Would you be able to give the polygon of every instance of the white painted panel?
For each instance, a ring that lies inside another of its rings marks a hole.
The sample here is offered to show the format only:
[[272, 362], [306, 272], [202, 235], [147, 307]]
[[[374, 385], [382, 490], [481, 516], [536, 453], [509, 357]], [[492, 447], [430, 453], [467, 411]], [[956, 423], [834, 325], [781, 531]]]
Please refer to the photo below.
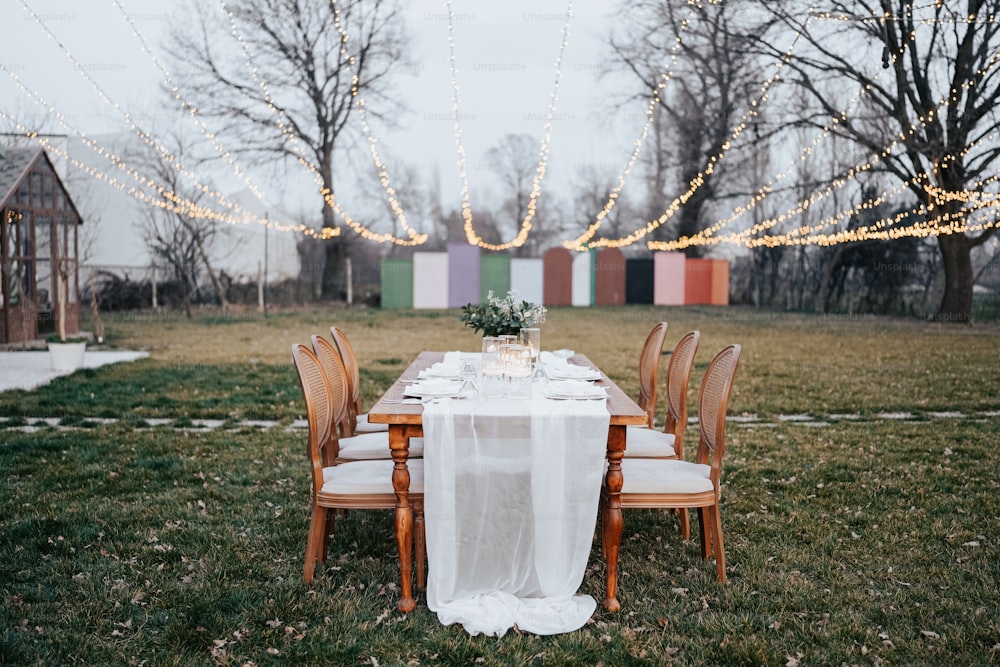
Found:
[[592, 305], [591, 298], [591, 284], [592, 258], [589, 252], [575, 253], [573, 261], [572, 292], [572, 306], [588, 306]]
[[449, 261], [447, 252], [416, 252], [413, 256], [413, 309], [448, 309], [448, 277]]
[[539, 304], [544, 302], [544, 277], [543, 260], [539, 258], [512, 258], [510, 264], [510, 290], [516, 290], [521, 298], [533, 304]]

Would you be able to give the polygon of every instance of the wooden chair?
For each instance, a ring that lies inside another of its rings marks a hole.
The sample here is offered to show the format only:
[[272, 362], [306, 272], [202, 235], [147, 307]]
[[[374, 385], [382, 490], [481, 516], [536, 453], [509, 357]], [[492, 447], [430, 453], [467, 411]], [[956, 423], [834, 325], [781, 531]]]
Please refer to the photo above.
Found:
[[[396, 497], [392, 483], [393, 460], [371, 460], [337, 463], [338, 439], [333, 417], [345, 409], [346, 396], [343, 378], [334, 377], [331, 383], [314, 352], [305, 345], [293, 344], [292, 355], [306, 404], [308, 424], [308, 456], [311, 469], [311, 518], [307, 541], [304, 569], [304, 580], [313, 580], [316, 562], [326, 562], [329, 541], [333, 534], [336, 509], [396, 509]], [[418, 586], [422, 588], [424, 583], [423, 464], [420, 460], [409, 462], [410, 484], [410, 499], [413, 504], [417, 578]]]
[[626, 457], [639, 458], [683, 459], [683, 440], [688, 418], [687, 398], [690, 376], [700, 339], [700, 332], [692, 331], [684, 335], [674, 347], [668, 367], [665, 391], [667, 407], [662, 431], [638, 426], [628, 427]]
[[377, 424], [368, 422], [367, 415], [363, 410], [360, 398], [360, 368], [353, 347], [345, 333], [334, 325], [330, 330], [334, 343], [346, 369], [349, 394], [348, 404], [350, 427], [348, 435], [373, 432], [388, 431], [388, 424]]
[[[664, 459], [684, 460], [684, 436], [688, 420], [687, 400], [690, 377], [700, 338], [700, 332], [692, 331], [684, 335], [674, 347], [667, 370], [666, 391], [666, 399], [667, 407], [662, 430], [633, 426], [627, 427], [627, 446], [624, 456], [631, 458]], [[681, 534], [684, 540], [690, 539], [690, 522], [688, 508], [677, 508]]]
[[[729, 345], [719, 352], [712, 360], [706, 372], [699, 391], [698, 407], [699, 423], [699, 445], [695, 462], [676, 460], [631, 458], [622, 460], [621, 469], [623, 480], [620, 498], [622, 508], [697, 508], [702, 538], [702, 553], [704, 558], [715, 556], [717, 577], [720, 582], [726, 582], [724, 546], [720, 513], [720, 479], [725, 448], [725, 421], [728, 402], [741, 352], [740, 345]], [[607, 503], [607, 493], [605, 489], [601, 499]]]
[[657, 389], [659, 366], [664, 340], [668, 326], [667, 322], [659, 322], [650, 331], [640, 352], [639, 367], [639, 393], [637, 402], [639, 406], [647, 412], [647, 427], [652, 428], [654, 424], [655, 413], [657, 401]]
[[[322, 336], [314, 335], [310, 337], [313, 349], [331, 385], [340, 383], [344, 386], [335, 388], [335, 392], [342, 391], [349, 399], [343, 403], [343, 409], [340, 413], [331, 415], [332, 422], [339, 431], [337, 461], [384, 459], [391, 459], [391, 451], [389, 445], [388, 431], [353, 433], [351, 429], [349, 404], [350, 394], [347, 381], [348, 373], [340, 355], [332, 342]], [[423, 458], [423, 438], [411, 438], [409, 453], [410, 458]]]

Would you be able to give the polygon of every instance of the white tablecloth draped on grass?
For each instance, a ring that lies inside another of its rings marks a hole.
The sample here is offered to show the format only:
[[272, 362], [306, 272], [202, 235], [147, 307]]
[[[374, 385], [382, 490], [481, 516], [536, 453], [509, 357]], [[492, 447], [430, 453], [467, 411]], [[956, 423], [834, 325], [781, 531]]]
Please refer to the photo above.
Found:
[[424, 496], [428, 560], [427, 603], [443, 624], [461, 623], [469, 633], [501, 636], [514, 626], [539, 635], [574, 631], [583, 626], [597, 608], [593, 597], [576, 594], [583, 580], [595, 530], [610, 416], [604, 400], [546, 400], [536, 382], [531, 400], [495, 399], [441, 400], [424, 405]]

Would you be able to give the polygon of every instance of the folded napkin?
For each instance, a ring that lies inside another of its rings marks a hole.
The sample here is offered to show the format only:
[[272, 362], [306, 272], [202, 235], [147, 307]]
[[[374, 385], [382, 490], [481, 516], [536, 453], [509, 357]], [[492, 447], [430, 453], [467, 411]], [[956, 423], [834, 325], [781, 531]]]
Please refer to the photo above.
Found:
[[462, 382], [444, 378], [426, 378], [410, 385], [404, 389], [404, 394], [411, 396], [424, 396], [457, 394], [462, 388]]
[[560, 366], [554, 366], [550, 367], [550, 373], [560, 379], [599, 379], [601, 376], [600, 372], [591, 367], [584, 366], [566, 363]]
[[607, 394], [604, 388], [592, 384], [588, 382], [577, 380], [549, 380], [542, 388], [543, 395], [547, 398], [557, 398], [561, 399], [576, 398], [586, 399], [601, 398], [606, 398]]
[[560, 368], [569, 365], [565, 358], [561, 357], [550, 351], [543, 351], [539, 353], [538, 360], [547, 367]]
[[418, 375], [419, 378], [454, 378], [459, 376], [462, 368], [461, 364], [452, 364], [444, 362], [437, 362], [431, 366], [420, 371]]

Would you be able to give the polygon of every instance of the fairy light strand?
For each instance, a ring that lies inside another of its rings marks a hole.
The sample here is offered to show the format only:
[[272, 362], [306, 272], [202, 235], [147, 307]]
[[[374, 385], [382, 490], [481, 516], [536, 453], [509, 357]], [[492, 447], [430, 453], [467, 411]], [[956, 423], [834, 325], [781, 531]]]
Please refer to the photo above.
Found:
[[[185, 113], [197, 126], [202, 135], [208, 140], [221, 159], [225, 160], [237, 177], [241, 179], [258, 201], [270, 208], [267, 203], [268, 198], [263, 191], [247, 172], [238, 164], [233, 154], [221, 142], [218, 137], [199, 116], [198, 109], [184, 96], [180, 87], [174, 80], [170, 72], [149, 46], [147, 41], [127, 11], [121, 0], [112, 0], [120, 11], [124, 21], [130, 28], [134, 37], [138, 40], [143, 51], [150, 59], [156, 68], [162, 73], [164, 81], [170, 93]], [[272, 226], [269, 221], [267, 226]]]
[[474, 227], [468, 178], [466, 156], [460, 122], [461, 97], [457, 73], [453, 0], [446, 0], [448, 23], [449, 60], [453, 98], [454, 129], [461, 191], [461, 211], [468, 243], [485, 249], [498, 251], [523, 246], [532, 229], [532, 223], [537, 211], [537, 202], [541, 193], [541, 185], [546, 173], [553, 123], [558, 101], [557, 95], [561, 76], [561, 66], [564, 53], [568, 43], [570, 22], [573, 16], [573, 1], [568, 1], [559, 50], [555, 63], [555, 75], [539, 149], [539, 159], [532, 182], [532, 187], [526, 207], [527, 211], [514, 238], [506, 243], [494, 244], [484, 241], [476, 232]]
[[[232, 225], [247, 224], [245, 219], [199, 205], [191, 201], [168, 192], [162, 194], [159, 198], [136, 187], [131, 187], [100, 169], [86, 163], [72, 155], [65, 149], [51, 142], [44, 136], [33, 130], [29, 129], [17, 120], [0, 110], [0, 117], [9, 122], [26, 139], [37, 142], [49, 153], [65, 160], [85, 175], [105, 183], [111, 187], [151, 206], [194, 219], [210, 220]], [[300, 224], [296, 226], [277, 224], [273, 227], [279, 231], [293, 231], [317, 238], [325, 238], [322, 233]]]
[[[426, 241], [426, 235], [419, 235], [409, 238], [400, 238], [391, 233], [376, 233], [350, 216], [335, 198], [331, 189], [325, 185], [318, 166], [305, 154], [298, 137], [288, 124], [285, 112], [275, 103], [266, 82], [260, 77], [252, 52], [237, 24], [235, 14], [228, 6], [225, 0], [220, 0], [220, 4], [229, 21], [231, 34], [240, 43], [245, 63], [253, 80], [261, 90], [265, 103], [275, 116], [279, 130], [292, 147], [297, 160], [312, 176], [326, 205], [337, 215], [356, 233], [367, 240], [379, 243], [389, 242], [402, 246], [412, 246], [419, 245]], [[331, 235], [336, 236], [340, 235], [340, 228], [331, 226]]]
[[[781, 215], [775, 216], [755, 225], [748, 230], [730, 236], [727, 240], [745, 239], [801, 214], [826, 197], [834, 190], [843, 187], [853, 176], [870, 169], [880, 161], [890, 156], [895, 147], [913, 137], [916, 132], [923, 129], [936, 117], [938, 111], [935, 107], [925, 117], [918, 117], [916, 123], [905, 132], [901, 131], [899, 136], [869, 162], [853, 167], [844, 178], [838, 179], [823, 191], [814, 194]], [[763, 191], [770, 192], [770, 188], [764, 187], [744, 210], [737, 209], [733, 214], [708, 228], [688, 237], [683, 237], [674, 241], [647, 242], [648, 249], [668, 251], [681, 249], [693, 245], [703, 245], [712, 243], [711, 236], [723, 226], [732, 222], [763, 200], [767, 195]], [[977, 72], [977, 77], [987, 74], [1000, 58], [1000, 53], [994, 55], [986, 65]], [[950, 100], [955, 103], [958, 91], [952, 91], [938, 102], [937, 107], [943, 106]], [[844, 213], [822, 223], [818, 227], [826, 226], [841, 219]], [[832, 119], [835, 124], [846, 118], [846, 112], [842, 112], [839, 116]], [[963, 83], [963, 88], [967, 89], [974, 85], [974, 79]], [[962, 155], [967, 154], [975, 145], [969, 145], [962, 151]], [[873, 82], [863, 85], [863, 91], [872, 89]], [[803, 152], [802, 160], [811, 151], [807, 148]], [[898, 53], [892, 57], [899, 57]]]
[[[18, 0], [46, 35], [50, 39], [59, 47], [81, 76], [93, 89], [104, 103], [111, 107], [122, 117], [129, 129], [147, 145], [158, 153], [194, 186], [197, 190], [214, 199], [223, 207], [250, 220], [255, 220], [262, 224], [267, 221], [242, 208], [239, 204], [228, 199], [223, 195], [200, 181], [195, 173], [182, 164], [177, 155], [173, 154], [165, 145], [143, 129], [134, 119], [130, 113], [110, 97], [88, 72], [86, 68], [58, 38], [35, 11], [27, 4], [26, 0]], [[117, 166], [122, 166], [119, 158]]]
[[[632, 153], [620, 172], [617, 183], [610, 192], [607, 200], [595, 217], [594, 223], [580, 236], [575, 239], [562, 241], [562, 245], [568, 249], [578, 251], [586, 250], [586, 244], [597, 232], [603, 223], [611, 214], [626, 184], [627, 179], [635, 165], [647, 140], [654, 121], [655, 110], [661, 99], [660, 93], [673, 77], [673, 69], [677, 62], [678, 54], [683, 43], [678, 33], [671, 51], [669, 65], [665, 67], [656, 85], [652, 90], [650, 99], [645, 110], [646, 119], [638, 137], [633, 143]], [[686, 17], [681, 22], [679, 33], [686, 32], [690, 19]], [[689, 0], [689, 5], [696, 5]]]
[[368, 143], [370, 153], [378, 175], [379, 181], [385, 193], [390, 206], [402, 228], [406, 232], [410, 239], [417, 240], [421, 243], [427, 242], [428, 235], [419, 233], [408, 224], [405, 213], [398, 199], [396, 190], [392, 187], [387, 166], [381, 158], [377, 148], [378, 142], [371, 129], [367, 116], [367, 105], [364, 97], [360, 95], [360, 73], [355, 55], [349, 51], [348, 46], [350, 37], [340, 18], [340, 10], [335, 0], [329, 0], [334, 13], [334, 25], [341, 37], [340, 55], [350, 64], [352, 77], [351, 88], [351, 95], [356, 101], [356, 106], [362, 131]]

